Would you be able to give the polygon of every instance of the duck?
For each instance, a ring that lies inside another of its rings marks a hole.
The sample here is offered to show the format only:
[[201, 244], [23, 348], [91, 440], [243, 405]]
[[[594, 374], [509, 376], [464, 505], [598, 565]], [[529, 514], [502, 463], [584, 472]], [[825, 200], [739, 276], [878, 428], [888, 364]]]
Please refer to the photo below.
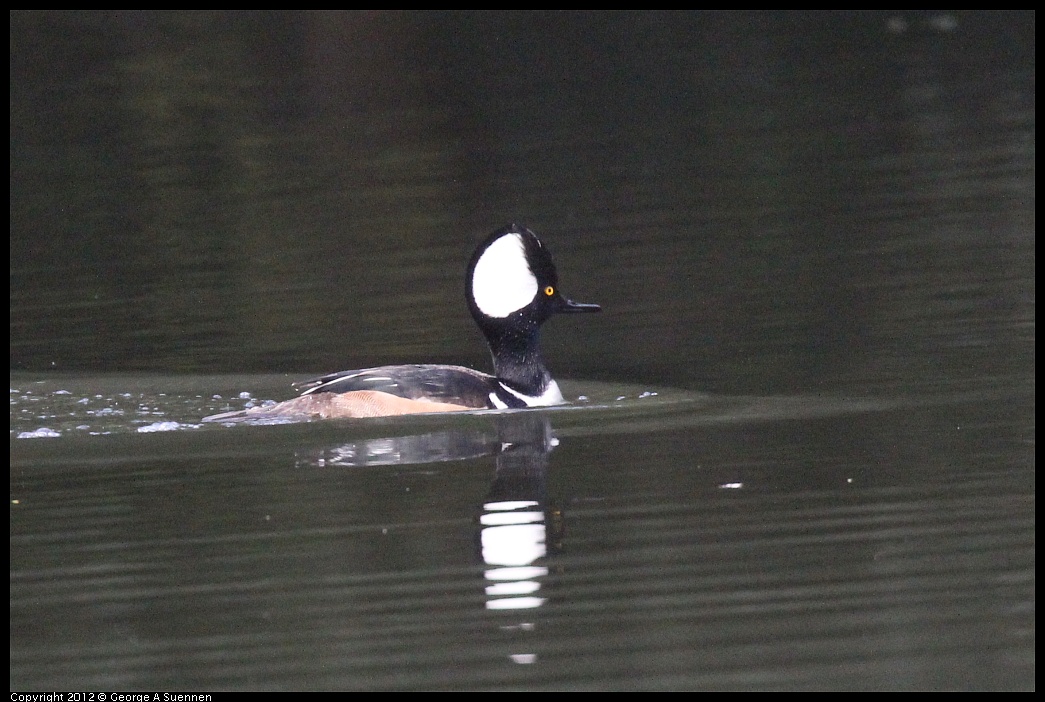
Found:
[[575, 302], [560, 292], [557, 271], [550, 253], [537, 235], [525, 226], [512, 223], [493, 232], [477, 246], [467, 266], [465, 291], [468, 309], [487, 342], [493, 363], [493, 374], [462, 366], [441, 364], [390, 365], [332, 373], [293, 384], [301, 394], [286, 401], [208, 416], [201, 421], [215, 423], [286, 421], [339, 418], [361, 418], [462, 411], [520, 409], [560, 405], [566, 402], [559, 386], [550, 373], [541, 354], [539, 339], [542, 325], [556, 314], [595, 313], [602, 309], [596, 304]]

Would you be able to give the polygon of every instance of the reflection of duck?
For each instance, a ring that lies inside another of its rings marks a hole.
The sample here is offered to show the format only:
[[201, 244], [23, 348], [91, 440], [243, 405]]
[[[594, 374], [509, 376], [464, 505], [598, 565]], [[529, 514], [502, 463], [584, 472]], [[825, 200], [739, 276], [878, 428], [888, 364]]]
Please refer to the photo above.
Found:
[[403, 436], [363, 439], [321, 450], [298, 454], [298, 465], [322, 468], [421, 465], [435, 462], [464, 460], [486, 455], [495, 455], [496, 473], [476, 516], [475, 552], [481, 570], [484, 605], [498, 631], [510, 633], [508, 659], [517, 664], [535, 664], [537, 656], [527, 634], [537, 628], [536, 611], [548, 601], [549, 560], [563, 549], [565, 519], [562, 512], [551, 505], [547, 486], [549, 455], [557, 444], [546, 412], [513, 412], [471, 415], [466, 422], [441, 423], [439, 431]]
[[497, 413], [477, 416], [466, 424], [452, 423], [430, 432], [358, 439], [323, 448], [302, 450], [296, 454], [297, 466], [330, 467], [403, 466], [468, 460], [484, 456], [496, 456], [497, 472], [489, 499], [503, 501], [517, 499], [518, 494], [525, 494], [525, 499], [544, 499], [543, 487], [539, 491], [533, 486], [543, 486], [548, 454], [559, 442], [553, 436], [548, 418], [542, 413]]
[[[546, 557], [561, 545], [563, 521], [560, 514], [550, 506], [547, 493], [548, 455], [556, 444], [547, 417], [528, 413], [504, 416], [498, 427], [501, 449], [497, 456], [496, 477], [483, 504], [479, 520], [479, 546], [485, 584], [486, 608], [490, 610], [529, 610], [542, 606], [547, 598], [541, 593], [548, 570]], [[512, 659], [518, 662], [531, 662], [528, 654], [513, 654]], [[520, 629], [532, 628], [533, 622], [527, 619], [519, 624]]]
[[494, 375], [452, 365], [402, 365], [338, 372], [298, 384], [304, 391], [301, 396], [278, 404], [205, 417], [204, 422], [222, 422], [252, 419], [368, 417], [477, 409], [499, 409], [544, 406], [564, 403], [561, 391], [544, 364], [539, 348], [539, 327], [555, 313], [597, 312], [600, 306], [573, 302], [559, 292], [557, 274], [551, 255], [531, 230], [514, 224], [496, 231], [478, 246], [468, 266], [466, 293], [469, 309], [486, 338], [494, 360]]

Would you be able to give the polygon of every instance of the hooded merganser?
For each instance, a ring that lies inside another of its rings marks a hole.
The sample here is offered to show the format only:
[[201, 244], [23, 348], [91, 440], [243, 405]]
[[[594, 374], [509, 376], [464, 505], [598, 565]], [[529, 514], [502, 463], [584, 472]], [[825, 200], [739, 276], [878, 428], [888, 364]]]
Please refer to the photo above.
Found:
[[277, 419], [369, 417], [435, 412], [536, 407], [565, 403], [561, 391], [544, 364], [539, 348], [539, 326], [555, 313], [598, 312], [599, 305], [572, 302], [559, 292], [556, 270], [549, 252], [533, 232], [514, 223], [491, 234], [477, 248], [467, 268], [466, 294], [469, 310], [487, 340], [493, 358], [494, 376], [461, 366], [427, 364], [387, 366], [334, 373], [294, 384], [303, 391], [299, 397], [280, 403], [205, 417], [204, 422], [222, 422], [266, 418]]

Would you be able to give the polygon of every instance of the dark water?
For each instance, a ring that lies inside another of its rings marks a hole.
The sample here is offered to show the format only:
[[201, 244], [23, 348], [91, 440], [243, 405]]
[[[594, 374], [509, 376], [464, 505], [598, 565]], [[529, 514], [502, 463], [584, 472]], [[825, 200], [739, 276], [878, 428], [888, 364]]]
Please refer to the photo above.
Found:
[[[11, 16], [11, 689], [1034, 689], [1034, 13], [192, 13], [13, 12]], [[573, 406], [557, 410], [234, 428], [199, 424], [201, 416], [258, 400], [290, 397], [290, 382], [313, 373], [394, 362], [455, 362], [487, 369], [488, 359], [463, 303], [463, 265], [483, 234], [514, 219], [535, 228], [556, 255], [564, 291], [605, 308], [599, 317], [554, 320], [545, 329], [545, 352]]]

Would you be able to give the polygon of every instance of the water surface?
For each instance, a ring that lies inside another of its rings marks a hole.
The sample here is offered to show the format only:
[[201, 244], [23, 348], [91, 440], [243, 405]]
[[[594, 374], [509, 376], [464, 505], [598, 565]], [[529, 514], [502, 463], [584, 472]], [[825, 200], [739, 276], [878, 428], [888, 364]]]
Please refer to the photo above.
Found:
[[[11, 14], [11, 688], [16, 690], [421, 689], [1034, 689], [1034, 13], [425, 13], [23, 12]], [[604, 306], [602, 315], [550, 321], [542, 334], [547, 360], [572, 405], [551, 410], [239, 427], [201, 424], [203, 415], [292, 396], [291, 382], [324, 372], [400, 362], [458, 363], [489, 371], [489, 359], [464, 305], [463, 271], [475, 243], [510, 220], [529, 224], [555, 254], [564, 293]]]

